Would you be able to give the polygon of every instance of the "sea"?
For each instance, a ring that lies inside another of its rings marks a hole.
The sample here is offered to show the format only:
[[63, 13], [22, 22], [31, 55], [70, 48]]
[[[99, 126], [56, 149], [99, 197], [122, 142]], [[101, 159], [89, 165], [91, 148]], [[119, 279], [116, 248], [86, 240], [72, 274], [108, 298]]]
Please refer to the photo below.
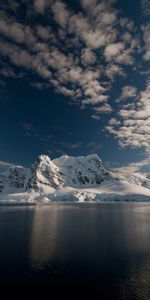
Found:
[[42, 299], [96, 299], [131, 300], [135, 299], [142, 300], [150, 300], [150, 203], [122, 202], [86, 203], [57, 202], [57, 203], [29, 205], [0, 205], [0, 289], [1, 299], [18, 299], [37, 299], [38, 295]]

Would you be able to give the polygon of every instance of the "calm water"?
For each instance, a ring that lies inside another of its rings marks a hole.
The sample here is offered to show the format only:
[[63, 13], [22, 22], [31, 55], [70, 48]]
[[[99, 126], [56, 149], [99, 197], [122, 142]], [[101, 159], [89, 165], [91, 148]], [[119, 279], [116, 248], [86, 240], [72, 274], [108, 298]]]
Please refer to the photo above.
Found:
[[[33, 206], [16, 206], [0, 207], [0, 288], [6, 292], [21, 291], [22, 297], [26, 293], [33, 297], [37, 293], [47, 294], [52, 295], [52, 293], [64, 295], [70, 299], [74, 297], [81, 300], [89, 294], [95, 295], [90, 299], [130, 299], [128, 300], [137, 299], [142, 300], [150, 299], [150, 204], [130, 203], [73, 204], [64, 204], [56, 203], [56, 204]], [[45, 299], [56, 299], [56, 297], [49, 297]]]

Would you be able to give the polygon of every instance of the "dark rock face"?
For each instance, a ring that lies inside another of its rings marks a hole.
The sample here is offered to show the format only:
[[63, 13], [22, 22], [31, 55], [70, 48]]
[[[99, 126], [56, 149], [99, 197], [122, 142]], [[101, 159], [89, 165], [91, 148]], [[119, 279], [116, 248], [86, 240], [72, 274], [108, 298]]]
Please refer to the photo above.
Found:
[[0, 191], [1, 193], [4, 188], [5, 182], [5, 176], [4, 175], [0, 175]]

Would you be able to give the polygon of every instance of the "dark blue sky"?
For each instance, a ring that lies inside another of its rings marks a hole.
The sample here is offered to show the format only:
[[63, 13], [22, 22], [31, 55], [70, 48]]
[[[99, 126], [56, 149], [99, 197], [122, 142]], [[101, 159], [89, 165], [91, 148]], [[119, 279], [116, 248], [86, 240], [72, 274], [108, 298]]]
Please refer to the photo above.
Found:
[[1, 42], [0, 47], [0, 89], [0, 126], [1, 130], [0, 149], [0, 155], [1, 167], [7, 162], [28, 166], [34, 161], [39, 154], [46, 154], [53, 158], [63, 154], [74, 155], [85, 155], [93, 153], [99, 154], [108, 167], [115, 167], [134, 164], [135, 169], [145, 165], [149, 165], [150, 137], [150, 74], [149, 70], [150, 52], [150, 5], [148, 0], [120, 1], [98, 1], [94, 0], [66, 1], [37, 0], [31, 1], [7, 1], [2, 4], [0, 27]]

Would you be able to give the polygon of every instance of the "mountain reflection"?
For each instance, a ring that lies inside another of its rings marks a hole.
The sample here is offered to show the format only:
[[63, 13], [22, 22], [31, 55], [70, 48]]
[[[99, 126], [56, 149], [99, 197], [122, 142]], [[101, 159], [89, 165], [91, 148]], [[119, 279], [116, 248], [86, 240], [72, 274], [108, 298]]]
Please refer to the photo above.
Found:
[[139, 296], [143, 293], [147, 296], [150, 291], [150, 241], [149, 237], [150, 231], [150, 206], [146, 204], [124, 203], [94, 204], [90, 205], [68, 204], [53, 203], [48, 206], [39, 205], [33, 209], [30, 236], [30, 252], [29, 250], [31, 272], [38, 271], [43, 277], [46, 271], [48, 278], [57, 278], [54, 276], [60, 276], [61, 280], [76, 282], [90, 282], [96, 284], [106, 285], [109, 282], [114, 282], [123, 300], [126, 294], [136, 295], [137, 299], [148, 299]]
[[33, 267], [34, 265], [39, 267], [45, 264], [52, 259], [55, 254], [57, 248], [58, 230], [58, 224], [60, 216], [60, 210], [57, 206], [57, 205], [53, 204], [51, 207], [41, 206], [39, 206], [35, 207], [33, 214], [32, 226], [31, 230], [30, 241], [30, 256], [32, 263]]
[[124, 300], [129, 299], [146, 300], [150, 299], [150, 206], [148, 203], [104, 203], [90, 204], [86, 203], [82, 204], [76, 203], [52, 203], [48, 205], [39, 205], [31, 207], [0, 207], [0, 279], [11, 282], [12, 280], [18, 284], [19, 281], [33, 283], [36, 285], [41, 282], [58, 285], [61, 283], [67, 286], [72, 283], [76, 286], [81, 284], [87, 287], [92, 285], [98, 287], [100, 293], [109, 296], [103, 299], [111, 299], [114, 292], [114, 299]]

